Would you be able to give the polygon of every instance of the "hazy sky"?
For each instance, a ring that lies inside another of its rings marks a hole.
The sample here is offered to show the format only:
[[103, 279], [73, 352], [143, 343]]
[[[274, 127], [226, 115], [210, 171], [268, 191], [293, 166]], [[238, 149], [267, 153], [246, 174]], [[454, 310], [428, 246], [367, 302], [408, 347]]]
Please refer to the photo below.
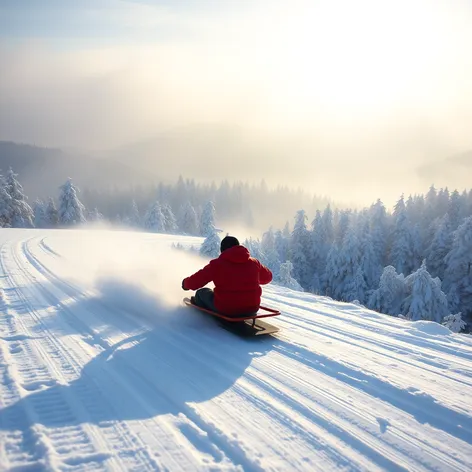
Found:
[[[428, 182], [421, 181], [414, 171], [418, 165], [472, 149], [472, 0], [312, 0], [240, 0], [228, 1], [181, 0], [129, 1], [107, 0], [4, 0], [0, 1], [0, 139], [52, 146], [104, 149], [151, 138], [166, 131], [195, 124], [237, 129], [242, 140], [259, 151], [257, 176], [250, 173], [252, 157], [241, 156], [237, 166], [248, 166], [248, 177], [263, 178], [263, 162], [272, 167], [272, 181], [304, 186], [321, 193], [346, 200], [371, 202], [373, 198], [427, 190]], [[228, 178], [234, 163], [228, 162]]]

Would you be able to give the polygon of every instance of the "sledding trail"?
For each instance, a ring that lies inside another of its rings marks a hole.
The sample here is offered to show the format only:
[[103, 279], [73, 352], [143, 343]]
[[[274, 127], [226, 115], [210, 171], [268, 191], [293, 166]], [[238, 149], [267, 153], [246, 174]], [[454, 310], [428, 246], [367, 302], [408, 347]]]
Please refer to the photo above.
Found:
[[198, 268], [204, 261], [171, 248], [173, 241], [188, 246], [200, 244], [200, 239], [124, 232], [75, 230], [0, 230], [0, 470], [245, 470], [249, 471], [272, 470], [420, 470], [467, 471], [472, 469], [472, 342], [469, 336], [455, 335], [435, 323], [402, 321], [355, 306], [272, 286], [264, 288], [264, 304], [282, 310], [282, 316], [270, 320], [282, 329], [276, 336], [244, 340], [218, 327], [213, 319], [181, 305], [180, 280]]

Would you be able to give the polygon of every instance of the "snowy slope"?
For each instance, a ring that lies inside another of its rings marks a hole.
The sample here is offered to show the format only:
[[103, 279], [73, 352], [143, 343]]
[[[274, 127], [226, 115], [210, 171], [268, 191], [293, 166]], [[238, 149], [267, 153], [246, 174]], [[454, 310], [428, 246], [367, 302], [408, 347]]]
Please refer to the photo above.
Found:
[[[271, 321], [282, 329], [276, 336], [244, 340], [218, 328], [214, 322], [198, 312], [181, 306], [180, 280], [201, 266], [202, 259], [168, 248], [177, 237], [102, 231], [0, 230], [0, 470], [310, 470], [420, 470], [467, 471], [472, 469], [472, 337], [450, 333], [445, 327], [429, 322], [411, 323], [326, 299], [271, 286], [264, 289], [264, 302], [283, 311], [283, 315]], [[187, 246], [200, 240], [179, 238]]]

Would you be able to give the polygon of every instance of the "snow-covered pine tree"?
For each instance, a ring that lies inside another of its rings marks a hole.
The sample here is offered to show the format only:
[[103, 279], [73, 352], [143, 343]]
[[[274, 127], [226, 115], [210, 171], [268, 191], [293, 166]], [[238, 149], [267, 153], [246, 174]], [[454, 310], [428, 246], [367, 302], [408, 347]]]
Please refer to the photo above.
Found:
[[383, 268], [380, 263], [380, 259], [374, 245], [369, 223], [369, 227], [362, 238], [361, 242], [361, 250], [362, 256], [361, 265], [363, 274], [364, 274], [367, 292], [372, 291], [377, 288]]
[[352, 211], [348, 209], [349, 210], [341, 210], [339, 213], [339, 218], [338, 223], [334, 231], [334, 236], [339, 245], [343, 241], [348, 229], [350, 221]]
[[352, 302], [356, 301], [361, 304], [365, 305], [368, 294], [368, 288], [365, 280], [365, 276], [363, 270], [361, 266], [359, 266], [356, 271], [353, 278], [346, 283], [344, 287], [344, 291], [342, 299], [348, 302]]
[[442, 216], [438, 213], [437, 200], [437, 192], [434, 186], [435, 185], [431, 185], [425, 198], [425, 212], [428, 216], [429, 221], [433, 221], [436, 218]]
[[469, 211], [469, 199], [468, 192], [464, 189], [460, 197], [461, 204], [460, 213], [460, 219], [461, 221], [467, 217], [472, 215]]
[[200, 222], [200, 235], [204, 237], [208, 236], [214, 232], [215, 224], [215, 206], [212, 201], [208, 201], [205, 205], [201, 215]]
[[132, 201], [130, 216], [129, 219], [130, 226], [137, 228], [141, 226], [141, 218], [139, 210], [137, 204], [135, 200]]
[[250, 239], [246, 239], [243, 245], [247, 248], [251, 255], [253, 257], [259, 260], [262, 260], [263, 258], [260, 241], [252, 238], [248, 238]]
[[216, 258], [220, 255], [220, 247], [221, 241], [217, 231], [214, 227], [210, 228], [205, 239], [200, 248], [200, 255], [205, 257]]
[[58, 212], [54, 201], [52, 197], [50, 197], [46, 206], [45, 211], [44, 217], [45, 227], [49, 228], [53, 228], [57, 227], [59, 219]]
[[340, 249], [337, 243], [334, 243], [331, 247], [327, 257], [326, 270], [322, 280], [323, 294], [334, 298], [337, 284], [340, 278]]
[[450, 196], [447, 212], [449, 216], [450, 224], [453, 232], [457, 229], [461, 222], [463, 213], [464, 213], [462, 206], [462, 201], [459, 192], [455, 189]]
[[369, 300], [367, 305], [370, 309], [375, 310], [381, 313], [397, 316], [402, 313], [402, 305], [406, 296], [406, 291], [405, 278], [402, 274], [398, 274], [393, 266], [386, 266], [381, 275], [378, 289], [373, 292]]
[[290, 226], [288, 221], [287, 221], [283, 228], [282, 233], [285, 239], [290, 239], [291, 235]]
[[394, 224], [393, 241], [390, 254], [390, 264], [395, 267], [398, 273], [402, 273], [406, 276], [410, 274], [414, 267], [413, 265], [414, 257], [414, 242], [411, 229], [411, 225], [407, 218], [403, 195], [402, 196], [395, 206], [394, 213]]
[[43, 201], [39, 199], [36, 199], [34, 203], [33, 209], [34, 217], [34, 226], [37, 228], [44, 228], [46, 227], [45, 216], [45, 205]]
[[421, 234], [421, 228], [419, 223], [415, 223], [411, 230], [412, 244], [413, 255], [412, 264], [412, 268], [421, 266], [421, 262], [425, 256], [425, 249], [423, 246], [423, 242]]
[[275, 248], [278, 254], [278, 257], [279, 261], [285, 261], [289, 260], [289, 249], [288, 251], [289, 243], [289, 239], [285, 237], [284, 236], [282, 231], [281, 230], [277, 230], [274, 236], [275, 240], [274, 242]]
[[307, 230], [306, 223], [307, 216], [304, 210], [299, 210], [296, 215], [295, 222], [290, 241], [291, 262], [293, 263], [293, 270], [294, 278], [299, 282], [301, 286], [307, 289], [310, 287], [312, 281], [311, 258], [311, 244], [309, 231]]
[[437, 203], [438, 199], [436, 189], [432, 185], [425, 198], [425, 208], [422, 220], [422, 227], [423, 239], [425, 250], [425, 256], [427, 257], [435, 234], [440, 221], [443, 218], [444, 214], [440, 214]]
[[332, 280], [334, 291], [334, 297], [339, 300], [348, 301], [358, 300], [361, 304], [365, 302], [366, 284], [362, 266], [362, 261], [361, 244], [359, 240], [354, 222], [353, 221], [350, 225], [344, 238], [342, 247], [339, 254], [338, 265], [339, 263], [339, 273], [338, 277]]
[[403, 303], [403, 314], [411, 321], [426, 320], [441, 323], [444, 317], [450, 313], [448, 309], [447, 299], [444, 293], [441, 289], [441, 281], [437, 278], [433, 279], [427, 269], [425, 260], [421, 267], [405, 279], [405, 283], [408, 294]]
[[11, 202], [11, 198], [8, 193], [5, 187], [0, 180], [0, 227], [6, 228], [11, 227], [11, 216], [10, 212]]
[[461, 313], [457, 313], [459, 314], [452, 314], [445, 317], [444, 318], [442, 324], [455, 333], [459, 333], [465, 329], [467, 325], [466, 324], [462, 319]]
[[162, 205], [161, 210], [163, 214], [165, 222], [165, 231], [168, 233], [172, 234], [176, 234], [178, 231], [178, 227], [176, 218], [169, 204], [167, 203], [166, 203]]
[[333, 234], [334, 240], [337, 244], [338, 242], [336, 234], [336, 228], [338, 228], [340, 217], [340, 211], [338, 208], [334, 208], [336, 209], [333, 212]]
[[27, 198], [24, 194], [22, 185], [21, 185], [16, 178], [17, 176], [10, 167], [5, 179], [5, 190], [11, 198], [9, 201], [10, 223], [11, 227], [26, 228], [33, 227], [33, 217], [34, 219], [33, 211], [29, 204], [26, 202]]
[[11, 226], [10, 211], [10, 202], [11, 198], [7, 192], [6, 187], [5, 180], [2, 174], [0, 172], [0, 228], [6, 228]]
[[98, 222], [103, 220], [104, 218], [103, 214], [95, 207], [92, 211], [89, 212], [88, 220], [92, 222]]
[[311, 224], [312, 228], [311, 232], [311, 236], [313, 248], [314, 252], [323, 242], [322, 220], [322, 216], [320, 210], [316, 210], [315, 217]]
[[180, 231], [188, 235], [198, 235], [198, 220], [197, 215], [194, 208], [188, 200], [180, 209], [178, 222]]
[[436, 201], [437, 211], [437, 215], [438, 217], [442, 217], [448, 210], [450, 201], [450, 194], [448, 189], [447, 187], [444, 189], [440, 189], [438, 193]]
[[276, 248], [275, 241], [275, 237], [272, 226], [263, 235], [261, 243], [262, 259], [263, 264], [267, 266], [273, 273], [274, 277], [277, 275], [280, 265], [280, 261], [278, 252]]
[[428, 255], [426, 259], [427, 266], [430, 273], [433, 277], [438, 277], [442, 280], [444, 280], [444, 275], [446, 267], [445, 259], [452, 247], [453, 234], [448, 213], [446, 213], [441, 219], [440, 223], [434, 235], [431, 245], [427, 251]]
[[405, 204], [405, 209], [407, 216], [407, 218], [411, 221], [416, 221], [415, 206], [415, 204], [412, 196], [410, 195], [407, 200]]
[[[369, 223], [372, 247], [374, 255], [373, 262], [372, 261], [373, 266], [380, 266], [381, 271], [386, 264], [387, 259], [388, 233], [388, 220], [386, 210], [382, 202], [378, 199], [376, 203], [371, 206], [369, 210]], [[367, 275], [367, 270], [365, 270], [365, 271]]]
[[61, 191], [59, 199], [59, 206], [58, 217], [60, 225], [68, 226], [81, 224], [86, 221], [85, 214], [85, 207], [80, 201], [77, 194], [78, 190], [74, 185], [70, 177], [60, 188]]
[[414, 222], [420, 224], [425, 213], [425, 199], [423, 195], [416, 195], [408, 199], [407, 207], [407, 211], [409, 219]]
[[144, 225], [145, 229], [151, 232], [161, 233], [165, 233], [165, 218], [162, 212], [160, 203], [156, 200], [150, 207], [147, 213], [146, 213]]
[[277, 273], [278, 274], [274, 279], [275, 283], [284, 287], [294, 290], [299, 291], [303, 291], [303, 289], [299, 283], [292, 277], [293, 264], [289, 261], [280, 264]]
[[413, 207], [410, 212], [411, 216], [409, 216], [410, 220], [415, 222], [417, 229], [419, 233], [419, 241], [421, 244], [421, 255], [419, 263], [416, 265], [420, 265], [421, 261], [426, 255], [427, 248], [430, 246], [431, 242], [430, 236], [431, 236], [429, 228], [432, 220], [429, 215], [427, 211], [427, 205], [426, 198], [422, 195], [416, 195], [413, 200]]
[[463, 222], [453, 234], [453, 239], [452, 248], [445, 258], [446, 266], [444, 281], [444, 290], [447, 295], [450, 308], [452, 312], [461, 312], [466, 316], [472, 313], [472, 216], [463, 220]]
[[325, 253], [334, 241], [335, 234], [334, 230], [333, 219], [333, 213], [331, 209], [330, 205], [328, 205], [323, 212], [321, 219], [321, 225], [322, 241], [325, 245]]
[[333, 230], [332, 213], [329, 205], [325, 210], [322, 217], [320, 210], [317, 210], [314, 220], [312, 222], [312, 230], [310, 234], [311, 235], [312, 265], [313, 270], [311, 286], [314, 293], [323, 293], [322, 279], [326, 269], [326, 264], [329, 250], [333, 242], [334, 235]]

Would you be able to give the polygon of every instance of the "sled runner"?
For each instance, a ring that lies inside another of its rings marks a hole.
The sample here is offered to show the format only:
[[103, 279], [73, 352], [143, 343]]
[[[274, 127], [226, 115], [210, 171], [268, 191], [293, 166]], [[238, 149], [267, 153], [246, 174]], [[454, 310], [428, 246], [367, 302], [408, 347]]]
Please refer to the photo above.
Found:
[[[259, 312], [253, 316], [243, 317], [228, 317], [204, 308], [198, 306], [192, 303], [191, 299], [186, 297], [183, 301], [188, 306], [195, 308], [216, 318], [224, 328], [230, 331], [243, 336], [255, 336], [260, 335], [273, 334], [279, 331], [279, 328], [259, 319], [276, 316], [281, 315], [280, 311], [261, 306]], [[266, 312], [260, 314], [260, 311]]]

